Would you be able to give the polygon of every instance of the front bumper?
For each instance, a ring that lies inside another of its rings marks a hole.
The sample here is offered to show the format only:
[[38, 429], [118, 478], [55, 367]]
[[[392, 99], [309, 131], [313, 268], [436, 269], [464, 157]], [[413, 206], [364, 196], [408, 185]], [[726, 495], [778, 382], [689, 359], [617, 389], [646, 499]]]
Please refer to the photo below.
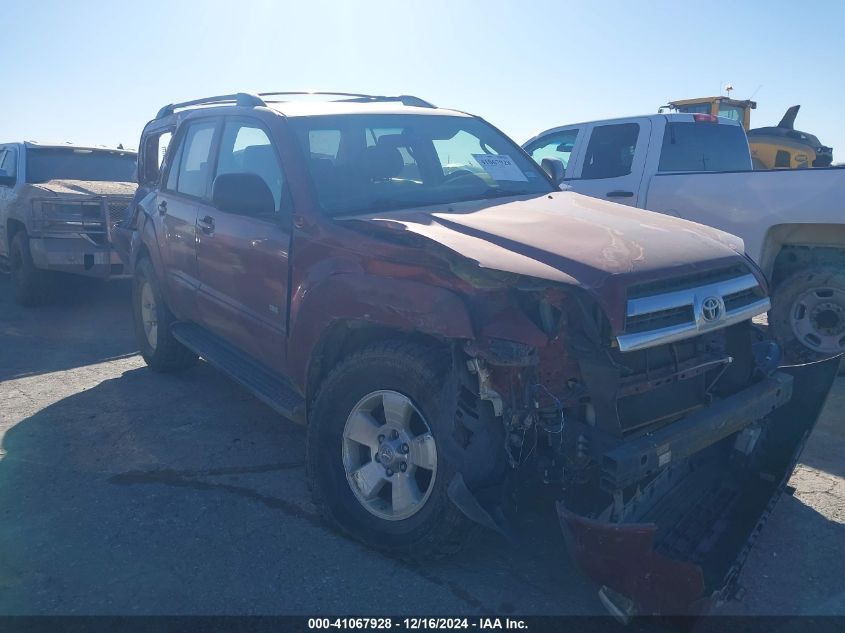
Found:
[[[558, 501], [557, 512], [571, 558], [593, 580], [634, 603], [639, 614], [701, 614], [734, 595], [740, 570], [766, 519], [786, 486], [805, 442], [816, 423], [837, 372], [840, 359], [836, 358], [808, 365], [784, 368], [773, 378], [781, 381], [792, 377], [793, 397], [783, 406], [771, 408], [761, 422], [762, 434], [753, 451], [746, 455], [735, 450], [734, 438], [712, 430], [719, 437], [701, 451], [669, 464], [625, 503], [623, 511], [607, 512], [600, 517], [585, 517]], [[750, 412], [745, 427], [755, 422], [759, 417], [756, 409]], [[778, 403], [769, 393], [769, 406]]]
[[30, 237], [30, 249], [35, 266], [40, 269], [63, 272], [104, 279], [120, 277], [124, 276], [124, 265], [115, 251], [108, 245], [98, 245], [81, 236], [65, 237]]

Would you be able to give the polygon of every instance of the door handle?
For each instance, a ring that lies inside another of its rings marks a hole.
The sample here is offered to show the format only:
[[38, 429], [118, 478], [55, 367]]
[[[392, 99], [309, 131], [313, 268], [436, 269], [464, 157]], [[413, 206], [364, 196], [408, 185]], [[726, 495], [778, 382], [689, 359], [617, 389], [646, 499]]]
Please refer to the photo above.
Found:
[[213, 233], [215, 227], [214, 220], [213, 216], [206, 216], [196, 221], [204, 233], [209, 234]]
[[631, 191], [618, 190], [614, 190], [606, 193], [606, 197], [611, 198], [629, 198], [634, 196], [634, 193]]
[[166, 200], [162, 200], [158, 205], [158, 210], [160, 214], [161, 215], [165, 215], [167, 212], [167, 204]]

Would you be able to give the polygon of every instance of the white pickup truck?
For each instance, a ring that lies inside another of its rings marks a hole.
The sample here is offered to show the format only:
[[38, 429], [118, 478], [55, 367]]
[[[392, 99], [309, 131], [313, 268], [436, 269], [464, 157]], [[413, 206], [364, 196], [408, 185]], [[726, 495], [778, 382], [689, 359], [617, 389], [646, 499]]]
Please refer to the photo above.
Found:
[[572, 124], [544, 131], [522, 146], [567, 188], [588, 195], [676, 216], [725, 230], [744, 239], [747, 254], [761, 266], [772, 284], [772, 307], [768, 320], [789, 361], [802, 362], [845, 353], [845, 168], [753, 171], [747, 137], [738, 122], [709, 115], [672, 113]]

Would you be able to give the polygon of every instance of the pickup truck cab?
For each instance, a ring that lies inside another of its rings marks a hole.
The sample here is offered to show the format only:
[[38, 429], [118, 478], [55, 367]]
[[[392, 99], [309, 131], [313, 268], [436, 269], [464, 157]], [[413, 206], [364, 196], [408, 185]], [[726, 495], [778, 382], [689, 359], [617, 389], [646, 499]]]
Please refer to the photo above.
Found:
[[767, 319], [788, 360], [798, 363], [845, 353], [845, 227], [843, 223], [845, 170], [840, 168], [752, 171], [752, 160], [746, 136], [740, 122], [707, 114], [671, 113], [565, 125], [544, 131], [523, 145], [538, 163], [547, 157], [561, 160], [565, 167], [562, 183], [567, 188], [583, 194], [672, 215], [725, 230], [743, 239], [746, 251], [771, 281], [773, 307]]
[[20, 305], [32, 305], [48, 299], [50, 284], [55, 273], [69, 273], [91, 277], [106, 278], [123, 275], [123, 265], [111, 246], [111, 232], [125, 214], [135, 190], [135, 152], [117, 148], [91, 147], [78, 145], [21, 142], [0, 144], [0, 262], [10, 269], [15, 299]]
[[[412, 558], [455, 553], [475, 523], [509, 534], [520, 518], [509, 502], [519, 487], [557, 501], [560, 521], [577, 561], [605, 586], [650, 610], [686, 609], [717, 589], [779, 487], [758, 484], [761, 464], [779, 478], [790, 471], [797, 444], [812, 427], [833, 375], [825, 364], [811, 370], [814, 387], [792, 400], [793, 383], [807, 376], [777, 371], [777, 346], [761, 336], [750, 320], [769, 308], [764, 275], [742, 252], [741, 241], [719, 230], [559, 190], [517, 144], [482, 119], [407, 96], [322, 95], [324, 102], [300, 101], [295, 93], [238, 94], [164, 106], [142, 135], [143, 190], [129, 216], [126, 257], [134, 269], [133, 313], [138, 346], [153, 371], [181, 371], [203, 356], [286, 417], [307, 424], [307, 473], [316, 503], [330, 523], [372, 547]], [[692, 525], [697, 530], [729, 525], [706, 537], [713, 561], [699, 551], [703, 533], [684, 532]], [[164, 133], [173, 134], [160, 169], [155, 159]], [[662, 532], [643, 547], [643, 521]], [[786, 439], [777, 415], [790, 419]]]

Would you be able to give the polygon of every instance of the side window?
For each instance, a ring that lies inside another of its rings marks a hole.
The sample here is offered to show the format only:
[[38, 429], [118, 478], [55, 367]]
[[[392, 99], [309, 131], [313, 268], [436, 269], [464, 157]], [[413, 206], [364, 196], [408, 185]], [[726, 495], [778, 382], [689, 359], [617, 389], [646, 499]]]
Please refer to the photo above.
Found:
[[593, 129], [587, 149], [584, 164], [581, 175], [582, 179], [596, 179], [620, 177], [630, 174], [640, 126], [636, 123], [619, 124], [598, 126]]
[[176, 188], [178, 180], [179, 166], [185, 143], [184, 144], [184, 136], [180, 143], [175, 148], [175, 153], [172, 157], [168, 157], [168, 170], [167, 181], [165, 189], [169, 191], [176, 191]]
[[210, 167], [209, 163], [213, 138], [216, 126], [216, 121], [203, 121], [190, 125], [184, 138], [182, 145], [175, 190], [180, 193], [197, 197], [203, 197], [206, 193]]
[[0, 148], [0, 176], [5, 177], [4, 181], [0, 181], [0, 186], [13, 186], [15, 181], [17, 168], [17, 153], [13, 146], [12, 147]]
[[274, 148], [264, 129], [255, 124], [238, 121], [228, 121], [224, 128], [215, 177], [222, 174], [241, 173], [254, 173], [261, 177], [267, 185], [273, 195], [277, 212], [281, 207], [284, 183], [282, 171]]
[[142, 177], [144, 183], [154, 183], [158, 181], [161, 169], [172, 135], [172, 131], [168, 130], [158, 134], [149, 136], [145, 141], [144, 150], [144, 160]]
[[534, 160], [539, 164], [545, 158], [556, 158], [562, 161], [564, 168], [568, 166], [569, 162], [579, 130], [577, 129], [571, 129], [549, 135], [534, 142], [529, 148], [529, 152]]
[[173, 135], [171, 131], [165, 131], [158, 137], [157, 158], [157, 165], [160, 170], [163, 163]]

